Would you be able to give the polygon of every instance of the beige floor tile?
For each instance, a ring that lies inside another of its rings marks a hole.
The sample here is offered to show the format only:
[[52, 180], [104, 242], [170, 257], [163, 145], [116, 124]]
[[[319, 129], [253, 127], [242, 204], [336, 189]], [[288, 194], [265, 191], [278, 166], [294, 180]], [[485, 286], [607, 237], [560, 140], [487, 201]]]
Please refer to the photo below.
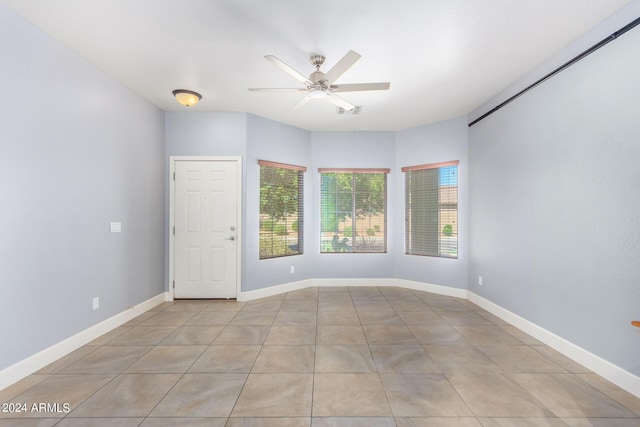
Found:
[[68, 417], [146, 417], [162, 398], [180, 378], [181, 374], [121, 374], [108, 384], [93, 395], [69, 414]]
[[285, 299], [280, 309], [283, 312], [314, 312], [318, 310], [318, 304], [317, 299], [307, 300]]
[[418, 344], [417, 339], [408, 327], [404, 325], [400, 326], [392, 325], [387, 326], [373, 325], [364, 325], [363, 328], [367, 341], [371, 345], [386, 345], [409, 344]]
[[174, 325], [179, 326], [184, 324], [194, 316], [196, 312], [188, 311], [170, 311], [166, 310], [155, 314], [154, 316], [150, 317], [142, 322], [141, 325]]
[[247, 311], [239, 311], [235, 316], [229, 323], [231, 325], [270, 325], [272, 324], [277, 312], [269, 312]]
[[340, 292], [344, 292], [348, 293], [349, 291], [349, 287], [345, 286], [319, 286], [317, 287], [319, 294], [326, 293]]
[[352, 303], [353, 301], [350, 294], [347, 292], [321, 292], [318, 297], [318, 302], [320, 303], [324, 302], [325, 303]]
[[384, 310], [382, 311], [358, 311], [358, 316], [362, 325], [399, 325], [404, 326], [404, 322], [402, 320], [394, 310]]
[[241, 311], [258, 311], [262, 312], [271, 311], [275, 312], [279, 311], [281, 306], [283, 302], [284, 296], [280, 297], [282, 298], [276, 299], [270, 299], [266, 298], [247, 302]]
[[168, 336], [177, 330], [179, 326], [145, 326], [141, 325], [135, 327], [121, 335], [109, 341], [108, 345], [145, 345], [149, 346], [158, 344]]
[[160, 417], [156, 418], [148, 417], [144, 421], [139, 427], [182, 427], [180, 426], [189, 427], [225, 427], [228, 418], [170, 418]]
[[487, 320], [480, 316], [476, 312], [470, 311], [437, 311], [440, 317], [445, 320], [449, 324], [454, 326], [465, 325], [479, 325], [494, 326]]
[[144, 321], [152, 317], [160, 311], [154, 311], [150, 310], [148, 311], [143, 313], [137, 316], [124, 324], [123, 326], [136, 326], [140, 324]]
[[250, 374], [233, 410], [231, 417], [311, 417], [311, 410], [312, 387], [314, 380], [312, 374]]
[[502, 319], [492, 314], [485, 310], [474, 310], [476, 313], [493, 324], [496, 325], [500, 326], [509, 325], [509, 323]]
[[317, 315], [315, 311], [311, 312], [285, 312], [281, 311], [277, 313], [277, 314], [273, 322], [274, 325], [316, 325], [317, 321]]
[[269, 326], [251, 326], [229, 325], [224, 328], [214, 340], [212, 345], [262, 345], [271, 327]]
[[104, 346], [98, 348], [84, 357], [71, 364], [62, 370], [63, 373], [119, 373], [123, 372], [152, 349], [152, 347], [146, 346]]
[[228, 417], [232, 410], [247, 378], [247, 374], [185, 374], [151, 412], [150, 416], [155, 417]]
[[47, 379], [51, 377], [51, 374], [41, 374], [37, 373], [28, 376], [17, 382], [1, 390], [0, 391], [0, 403], [8, 402], [15, 397], [25, 392], [36, 385]]
[[513, 346], [489, 345], [487, 346], [477, 346], [477, 348], [491, 359], [495, 363], [508, 373], [564, 373], [568, 372], [561, 367], [534, 350], [527, 346]]
[[314, 346], [297, 345], [291, 346], [269, 346], [265, 345], [260, 352], [251, 372], [254, 373], [314, 373]]
[[299, 417], [281, 418], [277, 418], [230, 418], [225, 427], [309, 427], [311, 422], [310, 418]]
[[595, 374], [577, 374], [577, 378], [589, 384], [624, 406], [640, 417], [640, 398], [624, 390], [603, 378]]
[[203, 310], [203, 312], [211, 311], [220, 312], [228, 312], [226, 311], [236, 312], [240, 310], [245, 306], [246, 302], [242, 302], [231, 300], [226, 301], [208, 301], [208, 303]]
[[185, 345], [210, 345], [218, 334], [223, 330], [224, 326], [196, 326], [186, 325], [180, 327], [174, 332], [162, 341], [159, 345], [176, 345], [180, 346]]
[[391, 287], [380, 287], [379, 290], [384, 296], [387, 300], [412, 300], [417, 298], [412, 290], [400, 287], [389, 286]]
[[525, 389], [506, 375], [500, 374], [454, 373], [450, 373], [445, 375], [476, 417], [523, 417], [542, 418], [557, 417], [554, 413], [533, 396]]
[[[25, 413], [23, 418], [60, 418], [66, 413], [30, 412], [32, 403], [53, 403], [68, 404], [71, 411], [75, 409], [84, 401], [111, 381], [115, 375], [111, 374], [56, 374], [37, 384], [9, 401], [14, 402], [28, 403], [29, 408], [29, 412]], [[13, 418], [15, 414], [0, 412], [0, 418]]]
[[429, 307], [416, 297], [414, 299], [408, 300], [390, 300], [389, 303], [397, 312], [433, 312]]
[[311, 427], [395, 427], [396, 423], [392, 417], [313, 417]]
[[354, 298], [354, 303], [355, 307], [359, 312], [364, 311], [376, 311], [393, 310], [392, 306], [385, 300], [378, 301], [374, 300], [355, 300]]
[[590, 385], [569, 374], [513, 374], [514, 380], [547, 406], [559, 417], [576, 418], [634, 418], [636, 415]]
[[313, 397], [313, 417], [387, 417], [392, 415], [387, 399], [378, 375], [374, 374], [315, 374]]
[[442, 311], [453, 311], [457, 312], [466, 311], [472, 311], [465, 304], [452, 298], [436, 298], [428, 297], [424, 299], [422, 299], [424, 303], [432, 309], [439, 312]]
[[523, 345], [523, 343], [497, 326], [491, 325], [461, 325], [453, 327], [470, 342], [475, 345]]
[[170, 306], [163, 311], [168, 312], [176, 311], [189, 312], [198, 312], [204, 310], [208, 305], [210, 301], [202, 300], [177, 300]]
[[480, 418], [483, 427], [566, 427], [566, 423], [562, 419], [556, 418]]
[[344, 312], [342, 311], [350, 312], [355, 310], [355, 306], [351, 300], [347, 300], [339, 302], [320, 300], [318, 303], [318, 311], [321, 312]]
[[325, 326], [325, 325], [336, 326], [356, 326], [360, 325], [359, 318], [355, 309], [347, 311], [336, 312], [326, 311], [319, 311], [317, 318], [317, 324]]
[[86, 356], [90, 353], [94, 351], [99, 347], [91, 345], [85, 345], [72, 352], [52, 363], [43, 368], [36, 373], [39, 374], [51, 374], [56, 373], [67, 367], [71, 364], [80, 359]]
[[427, 354], [421, 345], [414, 344], [405, 344], [401, 345], [387, 345], [371, 346], [371, 350], [378, 373], [422, 373], [441, 374], [440, 370], [433, 360]]
[[603, 418], [564, 418], [561, 420], [571, 427], [636, 427], [640, 426], [640, 419], [625, 419]]
[[433, 311], [398, 311], [398, 315], [403, 321], [406, 325], [427, 326], [448, 326], [449, 324], [441, 317], [437, 313]]
[[316, 348], [316, 355], [315, 372], [320, 373], [363, 373], [376, 372], [374, 361], [371, 355], [371, 352], [368, 346], [318, 345]]
[[134, 326], [127, 326], [123, 325], [123, 326], [118, 327], [107, 333], [97, 338], [89, 343], [88, 346], [98, 346], [108, 344], [108, 342], [117, 337], [131, 330]]
[[513, 326], [509, 325], [497, 325], [502, 329], [522, 342], [526, 345], [531, 346], [535, 346], [544, 345], [543, 343], [517, 328]]
[[316, 327], [311, 325], [273, 325], [264, 343], [265, 346], [274, 345], [314, 345], [316, 337]]
[[544, 356], [548, 358], [566, 370], [571, 373], [592, 373], [590, 370], [565, 356], [550, 347], [546, 346], [532, 346], [531, 348], [536, 351], [540, 353]]
[[249, 373], [251, 370], [260, 351], [261, 346], [245, 346], [233, 345], [229, 346], [217, 345], [208, 347], [189, 369], [189, 373]]
[[322, 325], [317, 326], [317, 345], [367, 345], [367, 343], [363, 330], [361, 326], [344, 326]]
[[502, 373], [503, 371], [500, 367], [493, 362], [483, 353], [473, 346], [467, 345], [459, 345], [455, 346], [424, 346], [427, 353], [434, 361], [443, 373]]
[[443, 375], [419, 374], [415, 373], [399, 374], [380, 374], [384, 389], [392, 409], [393, 413], [396, 417], [452, 417], [463, 416], [467, 417], [473, 415], [467, 406]]
[[318, 298], [319, 291], [317, 287], [310, 287], [304, 289], [288, 292], [285, 296], [285, 301], [290, 300], [313, 300]]
[[480, 422], [476, 418], [468, 417], [454, 417], [446, 418], [430, 417], [426, 418], [420, 417], [413, 417], [409, 418], [396, 418], [397, 427], [483, 427]]
[[205, 346], [160, 346], [154, 347], [126, 370], [127, 373], [184, 373], [200, 356], [207, 347]]
[[61, 420], [55, 427], [136, 427], [140, 425], [145, 418], [66, 418]]
[[186, 322], [185, 325], [227, 325], [233, 319], [237, 312], [233, 311], [204, 311], [197, 313]]
[[419, 343], [426, 345], [453, 345], [468, 344], [468, 342], [454, 327], [447, 325], [408, 325], [408, 327], [417, 339]]

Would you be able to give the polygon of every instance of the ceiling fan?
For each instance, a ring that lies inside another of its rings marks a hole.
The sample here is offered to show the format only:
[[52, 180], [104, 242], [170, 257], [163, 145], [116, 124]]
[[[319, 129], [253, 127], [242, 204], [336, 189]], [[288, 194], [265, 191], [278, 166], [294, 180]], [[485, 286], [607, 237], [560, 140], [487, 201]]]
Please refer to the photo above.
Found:
[[348, 111], [357, 108], [335, 93], [348, 92], [382, 90], [389, 90], [390, 82], [343, 84], [333, 84], [338, 78], [360, 59], [361, 55], [351, 50], [328, 71], [324, 74], [320, 69], [326, 58], [321, 55], [314, 55], [310, 57], [310, 61], [316, 70], [306, 77], [273, 55], [266, 55], [265, 58], [294, 78], [306, 86], [302, 88], [249, 88], [250, 91], [273, 92], [306, 92], [305, 96], [291, 110], [296, 110], [304, 105], [312, 99], [324, 99]]

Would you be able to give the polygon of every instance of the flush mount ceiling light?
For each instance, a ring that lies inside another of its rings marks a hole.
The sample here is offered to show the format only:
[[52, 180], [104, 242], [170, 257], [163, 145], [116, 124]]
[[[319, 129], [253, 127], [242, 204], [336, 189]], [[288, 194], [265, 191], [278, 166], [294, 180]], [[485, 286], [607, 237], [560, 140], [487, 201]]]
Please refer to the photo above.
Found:
[[179, 103], [187, 107], [192, 106], [199, 102], [202, 97], [199, 93], [193, 91], [182, 89], [177, 89], [172, 92], [175, 97]]

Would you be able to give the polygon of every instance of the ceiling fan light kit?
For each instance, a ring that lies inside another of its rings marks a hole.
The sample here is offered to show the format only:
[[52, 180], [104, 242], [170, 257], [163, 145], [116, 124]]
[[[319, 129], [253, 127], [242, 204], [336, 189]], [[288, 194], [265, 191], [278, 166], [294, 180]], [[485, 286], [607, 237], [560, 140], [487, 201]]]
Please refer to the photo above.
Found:
[[358, 108], [335, 94], [339, 92], [350, 92], [384, 90], [389, 90], [390, 82], [373, 83], [335, 84], [332, 83], [345, 73], [361, 57], [357, 52], [350, 51], [328, 71], [324, 74], [320, 69], [326, 59], [323, 55], [312, 55], [309, 60], [316, 69], [310, 74], [308, 78], [273, 55], [265, 55], [266, 59], [304, 85], [304, 88], [250, 88], [249, 91], [272, 92], [306, 92], [305, 96], [291, 110], [296, 110], [304, 105], [312, 99], [324, 99], [332, 103], [345, 111], [351, 111]]
[[192, 106], [196, 104], [200, 101], [202, 97], [199, 93], [192, 91], [184, 89], [177, 89], [172, 91], [173, 94], [177, 101], [184, 106], [188, 107]]

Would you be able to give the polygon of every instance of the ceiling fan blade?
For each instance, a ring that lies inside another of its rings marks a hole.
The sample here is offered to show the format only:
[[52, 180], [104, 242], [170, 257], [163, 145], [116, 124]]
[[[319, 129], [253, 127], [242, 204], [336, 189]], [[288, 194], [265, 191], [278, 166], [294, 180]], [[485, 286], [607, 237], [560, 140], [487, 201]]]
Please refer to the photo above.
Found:
[[308, 94], [299, 101], [296, 105], [291, 108], [291, 111], [297, 110], [310, 101], [313, 98]]
[[334, 65], [329, 71], [325, 73], [324, 78], [326, 80], [330, 83], [337, 79], [353, 65], [360, 59], [361, 55], [355, 52], [350, 50], [347, 54]]
[[247, 90], [251, 91], [268, 92], [304, 92], [308, 90], [305, 88], [250, 88]]
[[279, 68], [297, 80], [308, 85], [313, 83], [308, 80], [308, 78], [286, 64], [282, 61], [276, 57], [272, 55], [266, 55], [265, 58], [271, 62]]
[[325, 99], [330, 102], [342, 108], [347, 111], [352, 111], [355, 107], [355, 106], [349, 103], [340, 97], [330, 92], [329, 92], [326, 97]]
[[330, 88], [332, 92], [344, 92], [365, 91], [388, 90], [390, 86], [390, 82], [381, 82], [379, 83], [371, 83], [349, 84], [331, 85]]

